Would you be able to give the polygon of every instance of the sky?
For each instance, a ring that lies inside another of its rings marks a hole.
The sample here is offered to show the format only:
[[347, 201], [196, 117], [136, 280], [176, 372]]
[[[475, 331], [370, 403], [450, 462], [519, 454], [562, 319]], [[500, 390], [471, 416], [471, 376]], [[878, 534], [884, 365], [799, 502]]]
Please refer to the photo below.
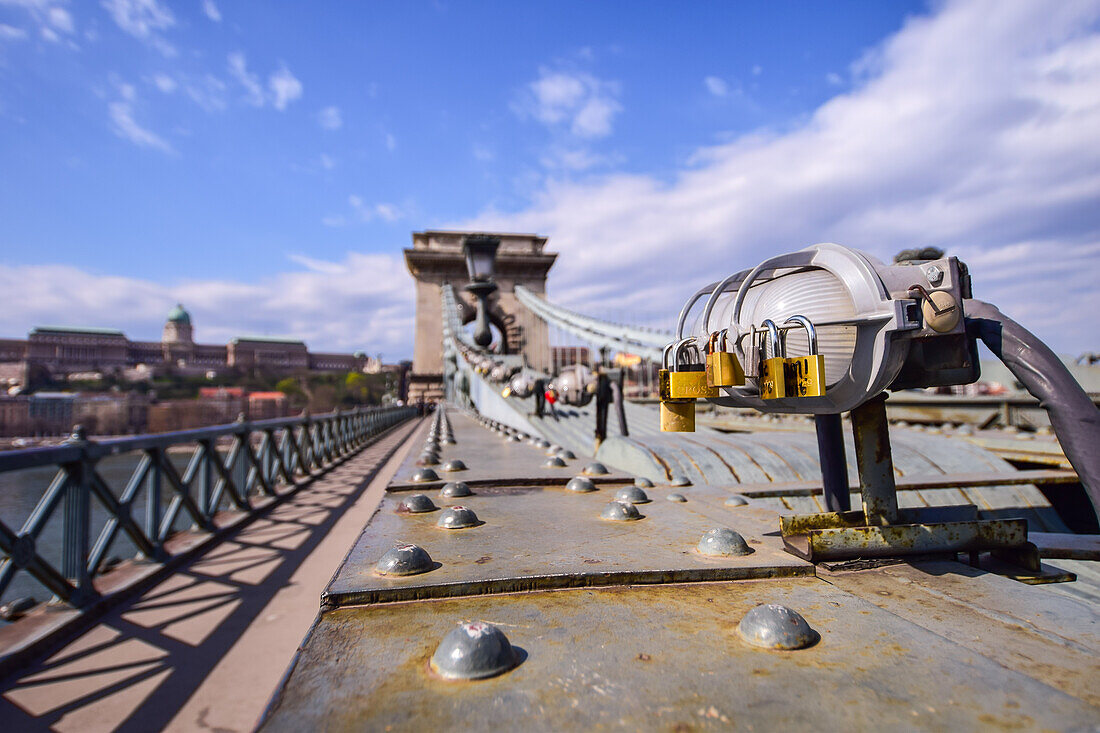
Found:
[[262, 3], [221, 0], [0, 0], [0, 337], [21, 337], [37, 324], [121, 328], [133, 339], [158, 339], [167, 312], [178, 300], [191, 312], [199, 342], [220, 343], [243, 333], [303, 338], [313, 350], [362, 350], [394, 360], [411, 356], [415, 304], [402, 253], [416, 230], [451, 229], [531, 232], [549, 236], [548, 250], [561, 253], [548, 281], [549, 298], [575, 310], [658, 327], [670, 327], [684, 299], [706, 282], [815, 242], [836, 241], [887, 260], [900, 249], [937, 245], [969, 263], [976, 297], [993, 302], [1064, 354], [1100, 349], [1100, 0], [900, 2], [621, 3], [555, 2]]

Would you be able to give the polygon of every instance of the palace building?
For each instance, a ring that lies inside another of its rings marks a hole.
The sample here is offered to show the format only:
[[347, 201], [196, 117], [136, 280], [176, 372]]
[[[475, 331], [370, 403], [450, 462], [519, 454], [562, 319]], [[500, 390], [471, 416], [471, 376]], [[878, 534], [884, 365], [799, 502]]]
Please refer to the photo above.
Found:
[[228, 370], [282, 372], [311, 371], [364, 371], [370, 360], [363, 354], [311, 353], [303, 341], [264, 337], [238, 337], [225, 345], [201, 344], [194, 342], [194, 330], [190, 315], [180, 304], [169, 313], [159, 342], [131, 341], [120, 330], [65, 327], [36, 327], [23, 339], [0, 339], [0, 381], [10, 384], [24, 384], [30, 372], [45, 370], [51, 378], [83, 373], [108, 373], [134, 377], [171, 372], [179, 374], [198, 374]]

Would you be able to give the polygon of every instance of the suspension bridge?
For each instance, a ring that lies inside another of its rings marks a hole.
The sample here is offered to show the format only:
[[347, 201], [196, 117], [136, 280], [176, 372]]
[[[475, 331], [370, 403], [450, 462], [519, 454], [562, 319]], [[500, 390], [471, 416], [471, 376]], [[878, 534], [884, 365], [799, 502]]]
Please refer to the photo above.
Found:
[[[0, 452], [0, 475], [34, 471], [44, 476], [42, 499], [26, 518], [0, 514], [0, 592], [13, 620], [0, 628], [1, 712], [11, 729], [228, 730], [467, 728], [607, 726], [681, 730], [749, 724], [801, 728], [817, 725], [1072, 727], [1096, 721], [1100, 544], [1086, 486], [1035, 397], [1017, 397], [1013, 407], [966, 404], [923, 406], [899, 393], [886, 400], [893, 427], [859, 404], [849, 430], [795, 408], [772, 413], [720, 404], [706, 413], [701, 402], [694, 432], [662, 432], [655, 402], [676, 334], [575, 312], [546, 297], [546, 280], [556, 258], [542, 236], [488, 235], [486, 260], [463, 232], [420, 232], [404, 255], [416, 286], [416, 330], [409, 404], [437, 405], [430, 416], [412, 407], [379, 408], [94, 442], [77, 430], [64, 446]], [[878, 529], [863, 526], [886, 493], [894, 502]], [[793, 615], [790, 634], [766, 614], [778, 603]], [[860, 531], [861, 550], [851, 551], [849, 532]]]

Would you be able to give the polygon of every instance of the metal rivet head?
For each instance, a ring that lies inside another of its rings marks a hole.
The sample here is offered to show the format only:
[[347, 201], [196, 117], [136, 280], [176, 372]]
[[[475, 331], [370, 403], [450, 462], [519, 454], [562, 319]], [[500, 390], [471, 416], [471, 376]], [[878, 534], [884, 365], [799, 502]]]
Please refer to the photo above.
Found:
[[749, 503], [747, 499], [739, 495], [735, 495], [726, 499], [723, 503], [727, 506], [743, 506]]
[[466, 482], [450, 482], [444, 485], [440, 493], [443, 498], [453, 498], [471, 496], [472, 492]]
[[650, 499], [644, 490], [636, 486], [628, 486], [620, 489], [615, 493], [614, 498], [616, 501], [620, 501], [632, 504], [638, 504], [649, 503]]
[[585, 493], [597, 491], [597, 489], [593, 482], [588, 477], [578, 476], [570, 480], [566, 485], [566, 489], [573, 492], [581, 493]]
[[550, 447], [550, 443], [545, 440], [541, 440], [537, 442], [537, 446], [541, 449], [545, 449]]
[[439, 477], [435, 470], [428, 468], [421, 468], [415, 472], [411, 478], [412, 482], [422, 483], [425, 482], [438, 481]]
[[704, 533], [697, 546], [698, 552], [705, 555], [714, 556], [736, 556], [752, 554], [753, 549], [749, 547], [742, 536], [734, 530], [726, 528], [715, 528]]
[[685, 486], [691, 486], [692, 482], [687, 478], [681, 475], [677, 475], [679, 476], [674, 476], [670, 482], [670, 486], [682, 487]]
[[553, 456], [545, 461], [543, 464], [543, 467], [554, 468], [560, 468], [566, 466], [565, 462], [559, 457]]
[[449, 632], [439, 645], [430, 660], [430, 667], [437, 674], [448, 679], [476, 680], [495, 676], [514, 668], [520, 659], [503, 632], [493, 625], [483, 622], [466, 622]]
[[467, 470], [466, 464], [461, 459], [452, 459], [443, 464], [442, 470], [446, 472], [455, 472]]
[[632, 521], [641, 519], [642, 516], [637, 508], [632, 504], [619, 501], [611, 501], [605, 506], [600, 515], [602, 519], [614, 521]]
[[607, 475], [609, 472], [605, 465], [596, 461], [585, 466], [582, 473], [589, 475]]
[[677, 493], [672, 493], [665, 496], [668, 501], [678, 502], [682, 503], [688, 501], [684, 495]]
[[553, 456], [559, 454], [563, 449], [562, 447], [554, 444], [551, 444], [545, 451], [545, 455], [549, 456]]
[[400, 544], [387, 551], [375, 565], [375, 572], [380, 575], [405, 576], [419, 574], [432, 570], [435, 565], [427, 552], [422, 548], [414, 544]]
[[653, 483], [650, 479], [643, 477], [636, 477], [634, 483], [637, 486], [641, 488], [651, 488], [655, 485]]
[[507, 442], [521, 442], [521, 438], [516, 435], [512, 435], [507, 438]]
[[438, 465], [439, 461], [439, 457], [437, 454], [430, 452], [422, 452], [418, 457], [416, 462], [418, 465], [425, 466]]
[[452, 445], [456, 444], [456, 441], [453, 435], [448, 435], [444, 441], [443, 442], [448, 445]]
[[403, 499], [398, 508], [398, 512], [405, 513], [422, 513], [434, 511], [437, 508], [432, 501], [427, 495], [416, 493], [408, 496]]
[[740, 622], [738, 628], [739, 633], [746, 642], [756, 646], [771, 649], [791, 650], [804, 648], [817, 642], [820, 637], [799, 613], [787, 607], [776, 604], [762, 604], [751, 609]]
[[473, 527], [482, 524], [474, 511], [466, 507], [457, 505], [448, 508], [443, 511], [436, 524], [437, 527], [445, 529], [459, 529]]
[[557, 452], [558, 456], [564, 460], [572, 460], [576, 459], [576, 455], [570, 450], [566, 449], [562, 449]]

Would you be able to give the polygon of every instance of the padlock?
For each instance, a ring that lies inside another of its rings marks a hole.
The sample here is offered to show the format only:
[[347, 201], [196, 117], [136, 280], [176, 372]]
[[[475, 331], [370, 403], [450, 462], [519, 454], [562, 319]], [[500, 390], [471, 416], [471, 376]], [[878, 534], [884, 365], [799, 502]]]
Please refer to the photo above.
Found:
[[[658, 390], [660, 398], [660, 428], [662, 432], [695, 432], [695, 397], [717, 396], [717, 390], [706, 386], [706, 375], [702, 364], [680, 364], [682, 352], [689, 346], [698, 353], [698, 349], [693, 343], [694, 339], [689, 338], [668, 346], [664, 349], [662, 369], [658, 373]], [[675, 348], [672, 369], [668, 368], [669, 354]]]
[[717, 347], [717, 340], [721, 338], [724, 346], [729, 346], [726, 337], [729, 329], [722, 329], [711, 334], [708, 344], [706, 358], [706, 379], [708, 387], [720, 387], [741, 386], [745, 384], [745, 375], [740, 363], [734, 353], [724, 349], [720, 351]]
[[[823, 355], [818, 354], [816, 330], [809, 319], [800, 315], [793, 315], [783, 325], [794, 324], [800, 325], [807, 330], [809, 355], [801, 357], [786, 357], [786, 396], [799, 398], [825, 396], [825, 364]], [[783, 335], [784, 354], [786, 354], [786, 331]]]
[[[715, 398], [719, 396], [717, 388], [708, 385], [703, 357], [693, 339], [688, 338], [678, 343], [675, 352], [675, 362], [669, 375], [669, 397], [674, 400], [687, 399], [693, 400], [700, 399]], [[682, 363], [681, 355], [688, 349], [694, 351], [698, 360], [688, 363]]]
[[778, 328], [772, 320], [766, 318], [761, 325], [767, 329], [765, 348], [765, 355], [770, 344], [773, 356], [764, 358], [761, 367], [758, 383], [761, 398], [767, 400], [783, 398], [787, 396], [786, 358], [783, 353], [784, 349]]

